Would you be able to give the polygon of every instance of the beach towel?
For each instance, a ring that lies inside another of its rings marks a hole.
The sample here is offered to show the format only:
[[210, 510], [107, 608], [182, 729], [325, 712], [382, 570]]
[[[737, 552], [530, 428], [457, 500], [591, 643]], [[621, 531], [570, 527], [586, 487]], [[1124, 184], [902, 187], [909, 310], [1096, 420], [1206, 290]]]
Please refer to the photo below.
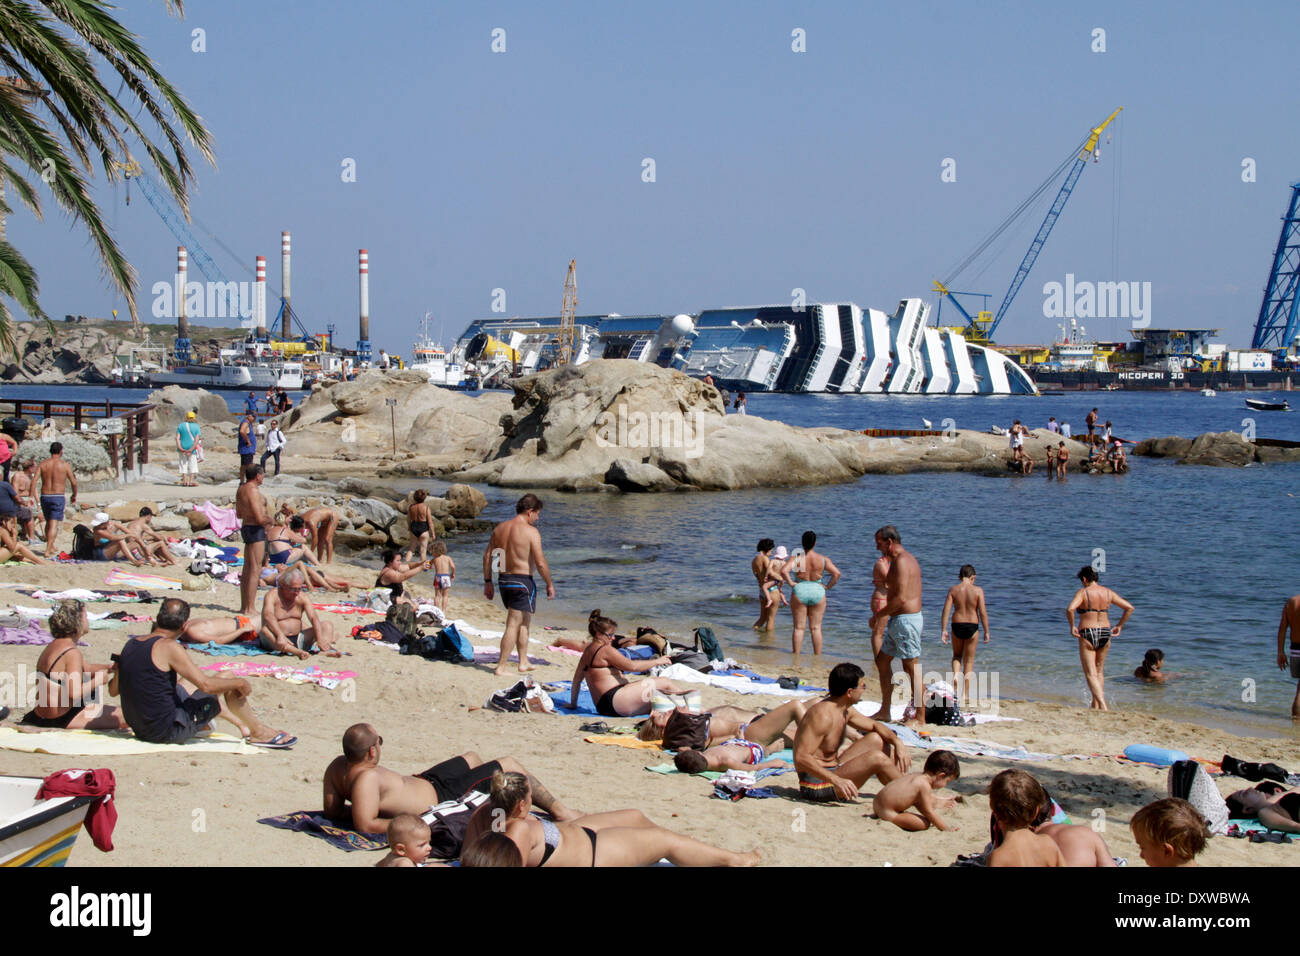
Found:
[[67, 756], [108, 756], [165, 753], [177, 753], [182, 748], [187, 752], [229, 753], [250, 756], [264, 754], [267, 750], [246, 744], [239, 738], [223, 733], [212, 733], [192, 738], [181, 744], [157, 744], [138, 740], [128, 731], [99, 731], [77, 730], [46, 731], [35, 733], [23, 733], [13, 728], [0, 727], [0, 749], [22, 752]]
[[80, 600], [86, 603], [104, 602], [125, 603], [152, 603], [155, 599], [146, 591], [127, 590], [121, 591], [107, 591], [103, 592], [80, 588], [74, 588], [53, 593], [42, 590], [29, 592], [32, 597], [44, 601], [52, 601], [72, 599]]
[[336, 604], [325, 604], [313, 603], [313, 607], [319, 611], [324, 611], [337, 614], [367, 614], [382, 613], [371, 609], [367, 607], [360, 607], [355, 605], [335, 603]]
[[194, 508], [208, 517], [211, 529], [218, 538], [224, 539], [240, 528], [241, 522], [237, 516], [234, 508], [223, 508], [215, 505], [210, 501], [205, 501], [203, 505]]
[[[473, 661], [478, 663], [496, 664], [500, 655], [499, 647], [474, 645], [473, 650], [474, 654]], [[529, 655], [528, 661], [535, 665], [552, 666], [551, 662], [542, 658]], [[509, 659], [517, 661], [518, 657], [517, 653], [513, 653]]]
[[967, 738], [955, 738], [929, 734], [923, 735], [910, 728], [891, 724], [891, 728], [904, 745], [924, 749], [943, 749], [970, 755], [995, 757], [1001, 759], [1039, 761], [1070, 759], [1090, 759], [1099, 755], [1087, 754], [1059, 755], [1055, 754], [1030, 752], [1024, 748]]
[[267, 676], [295, 684], [314, 684], [329, 690], [335, 689], [346, 680], [357, 678], [356, 672], [348, 671], [327, 671], [313, 666], [303, 669], [267, 662], [233, 661], [225, 661], [202, 666], [202, 670], [218, 672], [238, 677]]
[[552, 692], [551, 696], [556, 706], [557, 713], [573, 716], [599, 716], [589, 690], [584, 682], [578, 696], [578, 705], [576, 709], [569, 707], [569, 694], [571, 686], [571, 681], [558, 681], [548, 685], [560, 688], [560, 690]]
[[[1021, 721], [1021, 718], [981, 713], [973, 713], [976, 724], [995, 722]], [[892, 702], [891, 707], [891, 716], [890, 723], [897, 723], [903, 721], [908, 702]], [[856, 706], [857, 710], [865, 716], [869, 717], [879, 710], [880, 706], [878, 702], [866, 700], [861, 700]]]
[[299, 811], [288, 814], [259, 819], [259, 823], [282, 829], [304, 833], [324, 840], [336, 848], [347, 851], [363, 851], [386, 850], [388, 846], [386, 834], [368, 834], [340, 827], [320, 812], [310, 811]]
[[613, 745], [633, 749], [641, 749], [658, 751], [662, 750], [660, 743], [655, 741], [644, 741], [634, 737], [606, 734], [588, 736], [583, 739], [587, 742], [597, 744]]
[[723, 676], [711, 674], [705, 674], [680, 664], [674, 664], [659, 670], [659, 675], [675, 681], [707, 684], [747, 695], [754, 694], [776, 695], [788, 698], [803, 698], [816, 696], [817, 692], [802, 687], [790, 690], [784, 689], [775, 683], [758, 682], [742, 676]]
[[214, 642], [208, 642], [204, 644], [181, 642], [183, 646], [190, 650], [214, 656], [256, 656], [272, 653], [262, 648], [258, 642], [233, 642], [226, 644], [218, 644]]
[[127, 588], [143, 588], [161, 590], [182, 590], [183, 586], [180, 580], [159, 576], [138, 571], [128, 571], [115, 568], [105, 577], [105, 585]]
[[[12, 627], [6, 626], [0, 627], [0, 644], [29, 645], [44, 645], [52, 642], [52, 635], [33, 620], [30, 620], [22, 627]], [[87, 642], [83, 640], [78, 642], [80, 646], [87, 646]]]

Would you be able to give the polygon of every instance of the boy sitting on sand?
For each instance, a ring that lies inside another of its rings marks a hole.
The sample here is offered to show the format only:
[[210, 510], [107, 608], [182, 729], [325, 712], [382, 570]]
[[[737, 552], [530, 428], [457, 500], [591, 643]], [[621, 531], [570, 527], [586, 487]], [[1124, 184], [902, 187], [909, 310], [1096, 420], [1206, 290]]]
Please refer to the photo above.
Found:
[[1049, 836], [1037, 834], [1032, 829], [1040, 818], [1042, 809], [1049, 799], [1041, 784], [1030, 774], [1021, 770], [1006, 770], [995, 776], [990, 787], [990, 808], [995, 821], [1003, 836], [1001, 843], [989, 855], [988, 865], [992, 867], [1024, 867], [1067, 866], [1066, 861], [1055, 841]]
[[419, 817], [409, 814], [399, 814], [388, 823], [387, 834], [390, 852], [375, 866], [382, 867], [411, 867], [422, 866], [431, 854], [431, 831], [428, 825]]
[[[904, 830], [916, 832], [927, 829], [932, 825], [943, 831], [957, 831], [959, 827], [946, 825], [936, 812], [933, 791], [943, 788], [960, 777], [959, 761], [951, 751], [937, 750], [928, 755], [922, 772], [905, 774], [885, 785], [874, 797], [873, 812], [878, 819], [892, 823]], [[956, 798], [939, 798], [938, 804], [950, 809]], [[911, 812], [913, 806], [918, 812]]]
[[1176, 867], [1195, 866], [1194, 858], [1206, 847], [1210, 834], [1203, 817], [1188, 801], [1177, 798], [1165, 798], [1146, 805], [1137, 812], [1130, 821], [1130, 828], [1139, 847], [1141, 857], [1150, 867]]

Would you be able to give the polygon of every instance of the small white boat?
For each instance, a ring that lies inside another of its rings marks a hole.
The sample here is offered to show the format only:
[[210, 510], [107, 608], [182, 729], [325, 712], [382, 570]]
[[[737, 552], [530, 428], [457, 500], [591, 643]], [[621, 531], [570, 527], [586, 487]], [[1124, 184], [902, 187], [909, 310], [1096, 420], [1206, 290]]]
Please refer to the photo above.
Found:
[[1247, 398], [1245, 401], [1247, 407], [1253, 410], [1284, 411], [1291, 410], [1287, 401], [1278, 402]]
[[1201, 394], [1205, 397], [1211, 398], [1216, 397], [1217, 393], [1214, 389], [1210, 388], [1206, 388], [1201, 391]]
[[88, 806], [100, 798], [91, 796], [72, 796], [38, 800], [36, 796], [43, 782], [41, 777], [0, 776], [0, 867], [38, 866], [43, 867], [61, 867], [65, 864], [86, 816]]

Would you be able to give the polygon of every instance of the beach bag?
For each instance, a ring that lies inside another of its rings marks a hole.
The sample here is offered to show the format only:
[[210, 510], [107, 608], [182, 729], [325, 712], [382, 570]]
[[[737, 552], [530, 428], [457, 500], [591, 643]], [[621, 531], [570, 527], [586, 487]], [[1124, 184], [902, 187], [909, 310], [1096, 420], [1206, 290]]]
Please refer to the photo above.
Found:
[[400, 603], [394, 602], [387, 609], [385, 620], [407, 637], [416, 638], [423, 636], [418, 624], [416, 611], [412, 606], [404, 602]]
[[431, 660], [437, 660], [438, 645], [435, 639], [431, 637], [421, 635], [416, 637], [402, 636], [399, 641], [399, 653], [403, 655], [419, 656]]
[[202, 440], [198, 439], [195, 443], [194, 452], [196, 461], [200, 463], [205, 462], [205, 455]]
[[670, 715], [664, 727], [662, 746], [665, 750], [679, 751], [684, 749], [705, 750], [708, 746], [711, 715], [707, 713], [693, 714], [676, 708]]
[[955, 695], [947, 683], [937, 682], [927, 688], [925, 698], [925, 723], [945, 726], [963, 726], [963, 716], [958, 708]]
[[722, 661], [725, 657], [720, 644], [710, 626], [704, 625], [695, 629], [695, 650], [703, 650], [710, 661]]
[[472, 789], [460, 799], [440, 803], [421, 816], [430, 829], [431, 855], [439, 859], [455, 859], [459, 857], [472, 816], [479, 807], [487, 803], [489, 795]]
[[1212, 834], [1221, 835], [1227, 832], [1229, 813], [1228, 805], [1202, 765], [1193, 760], [1180, 760], [1171, 765], [1167, 777], [1168, 795], [1186, 800], [1205, 818]]
[[449, 623], [438, 632], [435, 638], [439, 659], [453, 661], [470, 662], [474, 661], [474, 649], [469, 640], [460, 634], [454, 623]]
[[712, 663], [706, 654], [693, 650], [681, 650], [672, 652], [669, 656], [673, 664], [680, 664], [697, 671], [706, 672], [710, 670]]
[[509, 713], [555, 713], [554, 703], [548, 694], [534, 684], [531, 678], [525, 678], [508, 689], [495, 692], [484, 705], [488, 709]]

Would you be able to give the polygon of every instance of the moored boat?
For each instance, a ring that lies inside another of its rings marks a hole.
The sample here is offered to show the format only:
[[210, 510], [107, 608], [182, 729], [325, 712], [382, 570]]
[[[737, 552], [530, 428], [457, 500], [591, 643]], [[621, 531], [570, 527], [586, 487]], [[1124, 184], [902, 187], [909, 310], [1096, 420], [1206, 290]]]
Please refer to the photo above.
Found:
[[1284, 400], [1280, 402], [1258, 399], [1246, 398], [1245, 401], [1247, 407], [1253, 410], [1262, 411], [1286, 411], [1290, 410], [1289, 403]]
[[70, 796], [37, 800], [36, 796], [43, 783], [42, 777], [0, 776], [0, 867], [31, 866], [58, 867], [65, 865], [87, 813], [88, 806], [99, 798], [91, 796]]

